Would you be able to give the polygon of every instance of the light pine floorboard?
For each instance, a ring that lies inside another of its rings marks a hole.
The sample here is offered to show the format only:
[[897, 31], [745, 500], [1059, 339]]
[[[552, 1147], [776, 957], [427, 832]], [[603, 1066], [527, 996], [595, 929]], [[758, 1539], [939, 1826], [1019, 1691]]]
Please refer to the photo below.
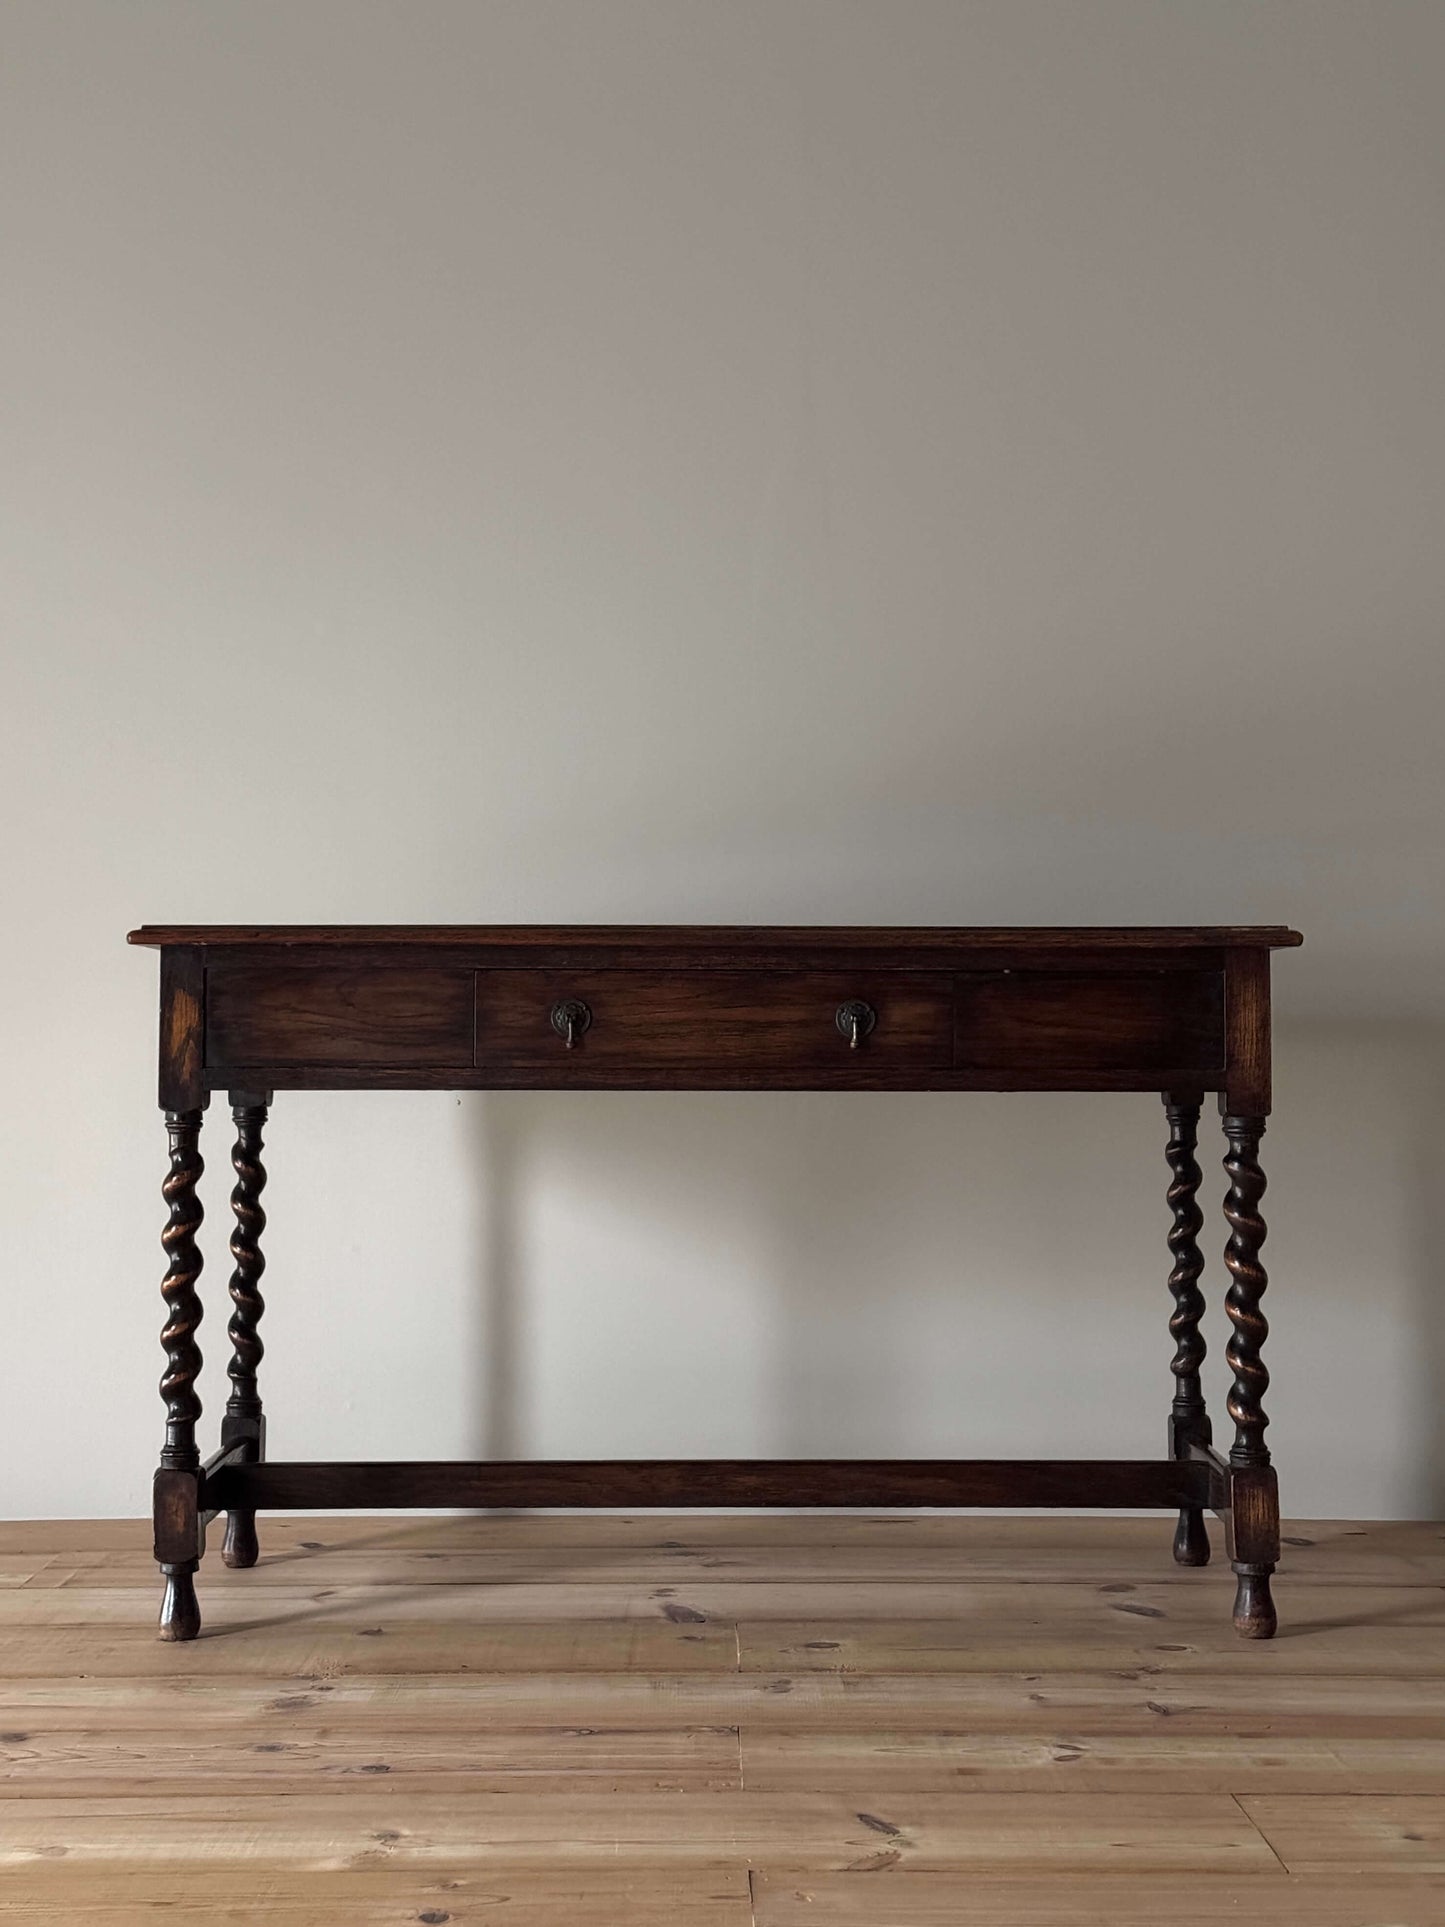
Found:
[[262, 1519], [262, 1565], [236, 1574], [209, 1558], [199, 1582], [207, 1633], [192, 1646], [162, 1647], [153, 1637], [157, 1592], [142, 1523], [66, 1521], [0, 1524], [0, 1921], [131, 1923], [439, 1923], [561, 1927], [937, 1927], [1269, 1923], [1319, 1927], [1440, 1927], [1445, 1921], [1445, 1533], [1439, 1525], [1322, 1523], [1289, 1528], [1276, 1642], [1251, 1646], [1232, 1635], [1228, 1568], [1176, 1569], [1164, 1520], [749, 1515]]
[[1369, 1878], [1328, 1882], [1285, 1875], [1264, 1881], [1198, 1873], [1187, 1880], [1143, 1874], [1088, 1879], [978, 1875], [959, 1877], [894, 1872], [886, 1881], [865, 1881], [845, 1875], [791, 1875], [760, 1869], [753, 1873], [753, 1927], [967, 1927], [1440, 1927], [1441, 1889], [1437, 1881]]
[[363, 1870], [310, 1871], [294, 1867], [214, 1868], [174, 1862], [139, 1870], [100, 1865], [75, 1870], [46, 1865], [14, 1874], [0, 1890], [0, 1921], [52, 1927], [71, 1919], [87, 1927], [158, 1927], [158, 1921], [224, 1927], [410, 1927], [419, 1923], [471, 1927], [751, 1927], [750, 1873], [739, 1863], [717, 1867], [596, 1866], [569, 1872], [533, 1867], [449, 1868], [369, 1866]]

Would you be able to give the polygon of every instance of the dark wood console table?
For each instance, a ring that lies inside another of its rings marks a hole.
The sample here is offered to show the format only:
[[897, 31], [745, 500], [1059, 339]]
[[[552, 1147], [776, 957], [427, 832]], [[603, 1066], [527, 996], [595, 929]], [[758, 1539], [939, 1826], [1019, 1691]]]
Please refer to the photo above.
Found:
[[[1184, 1565], [1208, 1562], [1205, 1508], [1222, 1517], [1237, 1585], [1233, 1621], [1243, 1635], [1269, 1638], [1277, 1625], [1270, 1584], [1279, 1546], [1277, 1489], [1266, 1441], [1260, 1142], [1270, 1105], [1270, 952], [1302, 941], [1283, 927], [1113, 928], [161, 927], [132, 931], [129, 942], [160, 948], [160, 1096], [169, 1135], [164, 1332], [166, 1435], [155, 1483], [155, 1554], [165, 1577], [160, 1636], [193, 1639], [201, 1626], [194, 1582], [211, 1518], [226, 1512], [225, 1563], [255, 1564], [257, 1510], [353, 1507], [1072, 1506], [1180, 1508], [1173, 1555]], [[258, 1383], [264, 1126], [274, 1089], [434, 1088], [1160, 1091], [1168, 1124], [1173, 1377], [1167, 1456], [1139, 1461], [700, 1461], [268, 1463]], [[229, 1384], [219, 1450], [203, 1463], [197, 1444], [200, 1127], [212, 1090], [226, 1090], [235, 1126]], [[1198, 1119], [1206, 1091], [1218, 1092], [1226, 1144], [1232, 1446], [1216, 1452], [1201, 1387]]]

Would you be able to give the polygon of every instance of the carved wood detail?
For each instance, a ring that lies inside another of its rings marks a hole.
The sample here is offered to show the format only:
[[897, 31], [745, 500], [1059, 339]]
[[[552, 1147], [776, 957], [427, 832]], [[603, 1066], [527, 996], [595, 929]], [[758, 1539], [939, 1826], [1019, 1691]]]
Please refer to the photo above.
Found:
[[193, 1579], [199, 1558], [200, 1526], [197, 1504], [200, 1460], [195, 1434], [202, 1407], [195, 1387], [203, 1359], [195, 1335], [203, 1314], [197, 1287], [204, 1261], [196, 1238], [204, 1216], [197, 1189], [204, 1168], [199, 1146], [202, 1110], [167, 1111], [170, 1164], [162, 1189], [169, 1215], [161, 1240], [169, 1262], [161, 1290], [167, 1311], [161, 1340], [167, 1363], [159, 1386], [166, 1408], [166, 1429], [156, 1496], [156, 1547], [166, 1581], [159, 1626], [162, 1639], [192, 1639], [200, 1628]]
[[[1233, 1472], [1243, 1475], [1268, 1473], [1271, 1455], [1264, 1436], [1268, 1421], [1263, 1402], [1270, 1378], [1261, 1353], [1269, 1328], [1260, 1302], [1269, 1280], [1259, 1255], [1267, 1230], [1259, 1205], [1267, 1184], [1259, 1159], [1259, 1143], [1267, 1122], [1263, 1116], [1229, 1113], [1222, 1120], [1229, 1147], [1224, 1161], [1229, 1183], [1223, 1210], [1231, 1228], [1224, 1258], [1232, 1279], [1225, 1305], [1233, 1328], [1226, 1355], [1234, 1378], [1227, 1405], [1236, 1429], [1229, 1460]], [[1252, 1558], [1253, 1545], [1236, 1542], [1232, 1565], [1238, 1579], [1233, 1623], [1244, 1637], [1269, 1638], [1277, 1628], [1271, 1586], [1274, 1558]], [[1247, 1534], [1272, 1552], [1278, 1533], [1278, 1500], [1273, 1475], [1249, 1479], [1250, 1495], [1261, 1513]]]
[[[1170, 1416], [1171, 1451], [1183, 1457], [1192, 1443], [1209, 1445], [1212, 1436], [1200, 1376], [1207, 1349], [1200, 1326], [1207, 1306], [1199, 1283], [1205, 1261], [1198, 1242], [1204, 1219], [1196, 1199], [1203, 1175], [1196, 1156], [1202, 1093], [1164, 1093], [1169, 1138], [1165, 1154], [1172, 1176], [1166, 1197], [1174, 1219], [1167, 1239], [1173, 1262], [1168, 1283], [1175, 1304], [1168, 1326], [1177, 1346], [1171, 1365], [1176, 1385]], [[1176, 1562], [1193, 1566], [1208, 1564], [1210, 1549], [1202, 1509], [1187, 1506], [1180, 1511], [1173, 1547]]]
[[[267, 1176], [262, 1156], [268, 1108], [266, 1099], [233, 1092], [232, 1112], [236, 1133], [231, 1162], [237, 1178], [229, 1200], [236, 1223], [229, 1243], [234, 1266], [228, 1286], [234, 1309], [227, 1328], [233, 1352], [227, 1369], [231, 1387], [222, 1428], [223, 1446], [246, 1440], [250, 1459], [261, 1457], [265, 1425], [256, 1375], [265, 1350], [258, 1328], [265, 1306], [260, 1286], [266, 1263], [260, 1240], [267, 1220], [261, 1199]], [[238, 1508], [229, 1511], [222, 1559], [230, 1567], [253, 1567], [259, 1555], [254, 1509]]]

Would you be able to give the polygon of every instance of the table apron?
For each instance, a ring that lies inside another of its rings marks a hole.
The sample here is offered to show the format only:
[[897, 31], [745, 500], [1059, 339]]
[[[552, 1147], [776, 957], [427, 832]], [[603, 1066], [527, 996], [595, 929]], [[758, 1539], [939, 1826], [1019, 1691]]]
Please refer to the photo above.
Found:
[[[1227, 971], [1212, 962], [1108, 968], [979, 968], [948, 973], [867, 966], [777, 970], [606, 970], [551, 963], [522, 970], [332, 956], [325, 964], [249, 959], [204, 960], [199, 980], [200, 1076], [205, 1088], [1117, 1090], [1220, 1089], [1229, 1057]], [[848, 1012], [862, 1010], [864, 1027], [849, 1026]]]

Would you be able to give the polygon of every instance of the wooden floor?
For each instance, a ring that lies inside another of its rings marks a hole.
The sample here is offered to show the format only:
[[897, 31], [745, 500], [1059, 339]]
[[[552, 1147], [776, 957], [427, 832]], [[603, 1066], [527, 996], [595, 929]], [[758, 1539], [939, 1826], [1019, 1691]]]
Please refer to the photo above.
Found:
[[7, 1922], [195, 1923], [195, 1927], [357, 1927], [418, 1922], [499, 1927], [1105, 1927], [1292, 1923], [1302, 1927], [1440, 1927], [1445, 1921], [1445, 1527], [1331, 1524], [1290, 1528], [1275, 1643], [1241, 1643], [1229, 1628], [1230, 1574], [1175, 1568], [1163, 1520], [752, 1517], [261, 1520], [262, 1565], [229, 1575], [214, 1552], [202, 1575], [203, 1639], [180, 1648], [155, 1642], [156, 1584], [141, 1523], [0, 1525], [0, 1916]]

